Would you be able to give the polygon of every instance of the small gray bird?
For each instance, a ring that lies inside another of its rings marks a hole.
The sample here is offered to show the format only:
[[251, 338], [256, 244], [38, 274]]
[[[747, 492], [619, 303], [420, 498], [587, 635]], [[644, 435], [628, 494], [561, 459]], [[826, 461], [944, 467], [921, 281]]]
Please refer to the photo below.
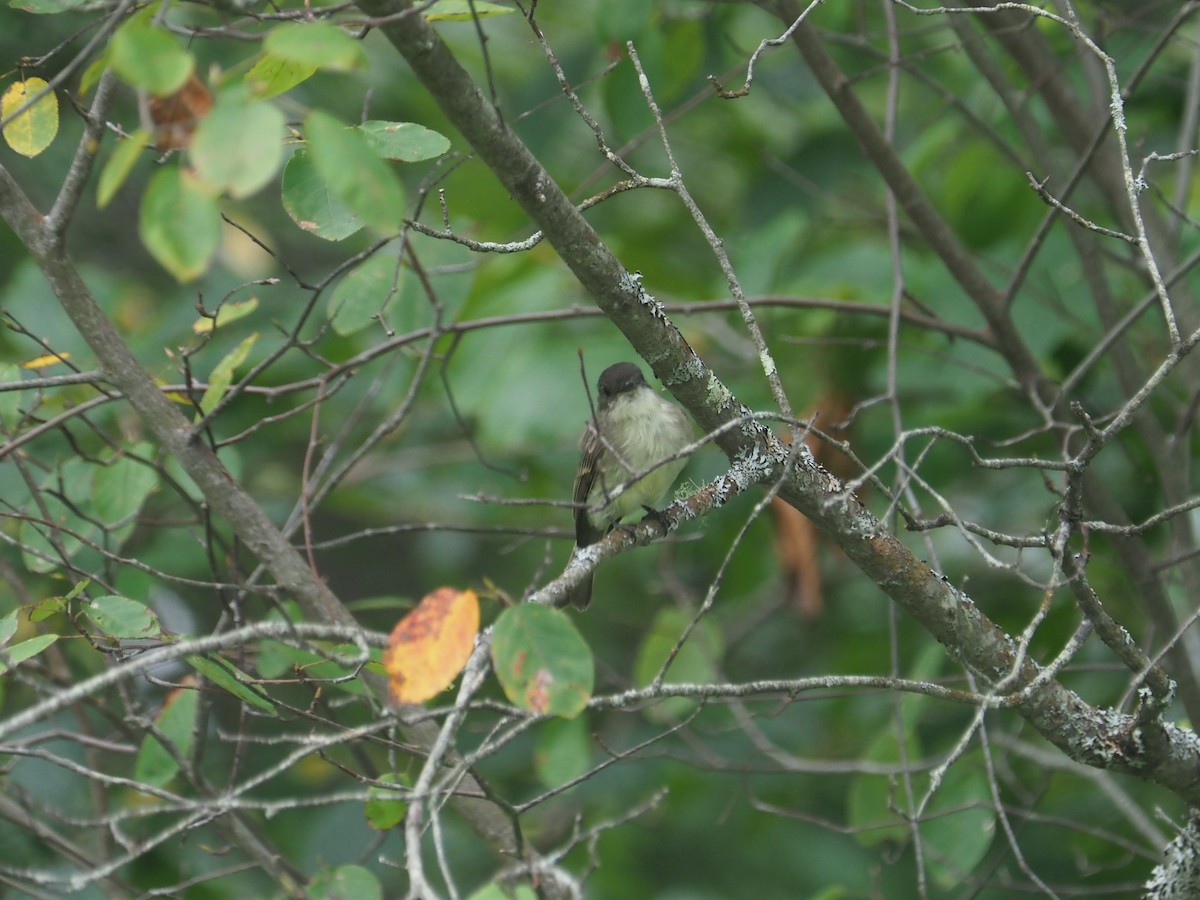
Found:
[[[677, 458], [646, 471], [678, 453], [692, 441], [693, 428], [682, 409], [648, 386], [638, 366], [624, 361], [606, 368], [598, 380], [598, 403], [594, 420], [589, 423], [581, 441], [581, 459], [574, 487], [576, 549], [596, 543], [620, 521], [642, 509], [650, 513], [674, 482], [687, 459]], [[593, 588], [591, 575], [570, 594], [569, 601], [581, 610], [588, 606]], [[616, 496], [616, 490], [630, 478], [646, 473]]]

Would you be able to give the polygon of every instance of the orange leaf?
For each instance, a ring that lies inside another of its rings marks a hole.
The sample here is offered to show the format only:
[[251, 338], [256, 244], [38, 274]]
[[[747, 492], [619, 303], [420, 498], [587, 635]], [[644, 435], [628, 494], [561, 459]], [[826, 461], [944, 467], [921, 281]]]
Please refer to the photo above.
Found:
[[428, 700], [449, 686], [462, 670], [470, 656], [479, 627], [480, 616], [477, 598], [473, 591], [459, 591], [444, 587], [428, 595], [395, 626], [382, 660], [389, 677], [391, 696], [396, 703], [417, 704]]

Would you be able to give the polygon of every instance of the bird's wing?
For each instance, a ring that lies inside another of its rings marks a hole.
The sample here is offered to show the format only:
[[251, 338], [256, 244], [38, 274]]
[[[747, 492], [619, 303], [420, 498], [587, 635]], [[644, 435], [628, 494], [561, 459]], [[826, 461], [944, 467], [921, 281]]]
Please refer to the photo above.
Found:
[[603, 444], [594, 424], [589, 424], [581, 442], [581, 458], [574, 486], [573, 501], [575, 505], [574, 514], [577, 545], [581, 547], [596, 543], [605, 532], [592, 523], [588, 508], [588, 499], [597, 478], [600, 458], [604, 449]]

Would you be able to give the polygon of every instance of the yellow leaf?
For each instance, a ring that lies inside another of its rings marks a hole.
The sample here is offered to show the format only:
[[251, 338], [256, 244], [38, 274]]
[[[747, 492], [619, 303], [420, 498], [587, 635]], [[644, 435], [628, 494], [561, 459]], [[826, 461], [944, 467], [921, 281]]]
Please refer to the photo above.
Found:
[[[0, 118], [6, 121], [3, 130], [4, 137], [13, 150], [28, 157], [34, 157], [46, 149], [56, 136], [58, 128], [58, 100], [47, 82], [40, 78], [30, 77], [9, 87], [0, 98]], [[26, 105], [34, 97], [38, 98], [30, 105]]]
[[[189, 407], [194, 409], [194, 403], [187, 393], [179, 391], [165, 391], [163, 396], [172, 401]], [[156, 386], [161, 388], [165, 386], [165, 382], [160, 379], [155, 379]]]
[[209, 333], [221, 327], [252, 313], [258, 307], [258, 300], [255, 296], [244, 301], [225, 303], [219, 307], [214, 317], [208, 316], [203, 317], [193, 322], [192, 328], [195, 334]]
[[389, 648], [383, 653], [383, 664], [388, 674], [392, 699], [398, 703], [417, 704], [428, 700], [449, 686], [462, 670], [470, 656], [479, 627], [479, 607], [475, 592], [444, 587], [428, 595], [395, 626], [389, 641]]
[[70, 353], [66, 352], [44, 355], [21, 363], [21, 368], [32, 370], [41, 369], [62, 362], [70, 358]]

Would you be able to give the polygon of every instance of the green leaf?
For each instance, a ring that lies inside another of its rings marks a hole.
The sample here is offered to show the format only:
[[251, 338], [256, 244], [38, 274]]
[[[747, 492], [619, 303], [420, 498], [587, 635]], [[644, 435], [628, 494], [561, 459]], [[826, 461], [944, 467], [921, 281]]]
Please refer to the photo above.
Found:
[[[24, 563], [30, 571], [45, 574], [56, 571], [62, 563], [62, 555], [71, 560], [85, 549], [87, 543], [98, 543], [102, 538], [99, 525], [91, 520], [90, 509], [92, 480], [95, 467], [79, 456], [63, 462], [57, 473], [51, 472], [41, 481], [41, 503], [30, 502], [24, 512], [28, 518], [22, 520], [18, 531]], [[50, 524], [42, 524], [43, 513]]]
[[642, 0], [617, 0], [596, 8], [594, 21], [588, 23], [594, 30], [597, 36], [606, 43], [622, 44], [626, 41], [636, 38], [652, 33], [660, 25], [656, 20], [656, 10], [653, 4], [646, 3]]
[[118, 142], [116, 148], [107, 161], [100, 174], [97, 187], [97, 206], [104, 209], [125, 181], [150, 140], [150, 133], [144, 130], [139, 130]]
[[57, 641], [59, 635], [53, 634], [48, 634], [34, 637], [16, 644], [0, 651], [0, 675], [4, 674], [20, 663], [36, 655]]
[[162, 636], [162, 629], [156, 614], [143, 603], [117, 595], [107, 595], [95, 599], [84, 608], [86, 615], [104, 635], [116, 639], [142, 639]]
[[[343, 692], [361, 696], [368, 694], [369, 690], [360, 679], [342, 680], [355, 673], [331, 659], [325, 654], [291, 646], [275, 641], [264, 641], [256, 657], [255, 668], [260, 677], [270, 679], [285, 677], [294, 677], [302, 673], [305, 678], [315, 681], [325, 679], [338, 680], [329, 687]], [[354, 644], [332, 646], [329, 651], [345, 658], [356, 658], [359, 650]], [[380, 651], [376, 649], [371, 652], [372, 660], [377, 662]], [[377, 671], [381, 671], [376, 662], [367, 665]]]
[[325, 22], [285, 23], [270, 31], [264, 41], [264, 49], [273, 56], [287, 61], [330, 71], [348, 71], [365, 66], [366, 56], [361, 43], [336, 26]]
[[245, 338], [217, 364], [210, 377], [208, 386], [200, 400], [201, 415], [207, 415], [225, 395], [232, 383], [235, 370], [243, 364], [258, 338], [258, 333], [252, 333]]
[[[600, 86], [605, 111], [611, 120], [614, 133], [622, 141], [653, 124], [653, 117], [646, 108], [644, 102], [639, 102], [638, 98], [642, 96], [638, 77], [632, 66], [622, 65], [615, 68], [609, 76], [605, 78]], [[637, 6], [651, 9], [651, 5], [640, 1]]]
[[332, 870], [327, 868], [320, 869], [308, 886], [307, 893], [308, 900], [382, 900], [382, 887], [373, 873], [361, 866], [347, 865]]
[[[691, 88], [704, 62], [706, 44], [702, 26], [699, 21], [688, 19], [669, 19], [659, 29], [662, 39], [661, 60], [661, 74], [657, 77], [651, 70], [647, 73], [655, 87], [655, 94], [660, 98], [674, 99]], [[647, 62], [643, 58], [643, 67]]]
[[495, 623], [491, 653], [496, 674], [508, 698], [519, 707], [536, 713], [573, 718], [584, 709], [592, 694], [594, 679], [594, 663], [591, 651], [569, 617], [560, 610], [536, 604], [519, 604], [504, 611]]
[[[894, 785], [887, 777], [875, 775], [857, 775], [852, 781], [846, 796], [848, 822], [854, 829], [856, 840], [863, 846], [872, 847], [885, 842], [903, 842], [909, 836], [909, 827], [896, 812]], [[923, 758], [925, 750], [915, 731], [914, 724], [920, 720], [921, 711], [932, 702], [928, 696], [916, 694], [904, 694], [899, 700], [899, 720], [903, 723], [904, 759], [911, 761]], [[902, 761], [896, 726], [892, 716], [887, 716], [868, 746], [863, 758], [871, 763], [893, 764], [899, 769]], [[936, 679], [944, 662], [944, 656], [939, 645], [931, 643], [917, 658], [909, 673], [910, 678], [921, 681], [932, 681]]]
[[142, 88], [157, 96], [167, 96], [180, 89], [194, 70], [194, 58], [165, 28], [153, 24], [153, 17], [157, 8], [156, 4], [136, 14], [117, 29], [110, 42], [110, 62], [115, 71], [132, 86]]
[[[8, 391], [0, 391], [0, 422], [10, 429], [15, 429], [21, 414], [20, 410], [23, 392], [19, 390], [10, 390]], [[22, 371], [17, 365], [9, 363], [0, 363], [0, 383], [16, 383], [23, 379]]]
[[109, 0], [8, 0], [11, 8], [34, 14], [56, 14], [71, 11], [79, 12], [100, 9], [109, 5]]
[[405, 162], [416, 162], [439, 157], [450, 149], [450, 140], [439, 133], [418, 124], [371, 120], [355, 126], [367, 136], [369, 144], [380, 157]]
[[221, 304], [218, 308], [214, 317], [204, 316], [194, 321], [192, 327], [193, 332], [200, 334], [210, 333], [219, 328], [226, 326], [251, 314], [258, 308], [259, 302], [256, 296], [243, 301], [228, 301]]
[[272, 54], [268, 53], [261, 57], [244, 78], [245, 85], [252, 94], [264, 100], [282, 94], [311, 77], [317, 70], [316, 66], [281, 58]]
[[[6, 120], [3, 129], [3, 134], [10, 147], [16, 152], [28, 157], [37, 156], [50, 145], [57, 133], [59, 121], [57, 97], [43, 78], [29, 77], [8, 87], [0, 98], [0, 119]], [[30, 104], [34, 97], [38, 98]]]
[[493, 882], [482, 887], [470, 896], [469, 900], [537, 900], [538, 895], [531, 887], [525, 884], [518, 885], [514, 888], [507, 885], [501, 886]]
[[584, 716], [571, 720], [555, 718], [541, 727], [533, 759], [535, 773], [542, 784], [549, 788], [559, 787], [586, 773], [590, 767], [592, 754], [589, 731]]
[[255, 657], [255, 669], [260, 677], [267, 679], [277, 679], [291, 673], [304, 664], [313, 660], [314, 656], [310, 651], [302, 650], [275, 640], [263, 640]]
[[231, 197], [242, 198], [254, 194], [274, 177], [283, 159], [283, 134], [286, 123], [284, 115], [273, 104], [248, 100], [243, 90], [222, 91], [208, 116], [202, 119], [196, 131], [190, 154], [199, 176], [217, 191], [227, 191]]
[[403, 270], [397, 258], [378, 253], [366, 260], [343, 278], [329, 296], [327, 313], [335, 331], [342, 335], [352, 334], [370, 325], [373, 320], [384, 312], [398, 291], [399, 281]]
[[[407, 810], [407, 803], [401, 798], [404, 792], [373, 785], [368, 788], [367, 799], [365, 803], [365, 813], [369, 826], [380, 831], [386, 831], [403, 821]], [[402, 778], [395, 773], [385, 773], [376, 780], [384, 784], [403, 786]]]
[[18, 610], [14, 609], [0, 619], [0, 647], [2, 647], [16, 634], [18, 626]]
[[240, 680], [240, 678], [249, 678], [225, 661], [219, 662], [205, 657], [191, 656], [186, 661], [209, 681], [250, 705], [271, 715], [276, 715], [275, 707], [266, 697]]
[[[724, 654], [724, 642], [718, 629], [710, 620], [702, 618], [674, 658], [664, 680], [669, 683], [708, 683], [714, 681], [717, 675], [716, 664]], [[667, 608], [660, 611], [647, 630], [637, 657], [634, 673], [635, 682], [640, 688], [651, 684], [692, 619], [691, 614], [676, 608]], [[687, 716], [698, 704], [697, 700], [679, 697], [667, 700], [646, 710], [647, 717], [660, 722], [677, 721]]]
[[153, 176], [142, 199], [139, 221], [139, 232], [144, 244], [157, 261], [181, 282], [191, 281], [205, 271], [219, 244], [221, 221], [217, 202], [196, 178], [174, 166], [166, 166]]
[[475, 18], [483, 18], [514, 13], [514, 8], [481, 0], [474, 0], [473, 4], [465, 0], [440, 0], [425, 15], [426, 21], [469, 21]]
[[139, 511], [147, 498], [158, 487], [158, 477], [154, 467], [133, 457], [153, 457], [153, 446], [144, 442], [130, 447], [107, 464], [97, 468], [92, 481], [92, 499], [95, 515], [102, 523], [110, 527], [125, 523]]
[[[177, 755], [187, 758], [192, 750], [199, 694], [196, 690], [180, 689], [169, 695], [155, 722], [159, 731], [172, 745]], [[168, 783], [179, 770], [179, 764], [175, 756], [152, 734], [147, 734], [139, 747], [135, 762], [134, 778], [148, 785], [162, 786]]]
[[[890, 842], [903, 842], [909, 834], [909, 828], [895, 811], [894, 788], [888, 777], [877, 775], [860, 775], [853, 778], [846, 796], [846, 817], [858, 843], [868, 848]], [[892, 764], [900, 768], [901, 757], [894, 726], [889, 724], [872, 740], [862, 758], [867, 762], [879, 764]], [[922, 749], [911, 729], [905, 729], [905, 758], [910, 761], [920, 759]]]
[[991, 790], [978, 753], [974, 753], [955, 762], [945, 775], [926, 810], [926, 820], [921, 823], [922, 842], [929, 852], [926, 859], [933, 880], [943, 892], [952, 892], [961, 882], [962, 872], [972, 872], [988, 852], [996, 835], [996, 814], [990, 807]]
[[342, 240], [360, 230], [364, 225], [351, 208], [330, 193], [329, 186], [318, 171], [307, 150], [301, 149], [295, 153], [285, 167], [282, 182], [282, 196], [284, 208], [295, 223], [302, 229], [322, 239], [332, 241]]
[[389, 595], [378, 595], [354, 600], [346, 602], [347, 608], [356, 613], [362, 613], [378, 611], [385, 611], [398, 617], [402, 616], [404, 611], [412, 609], [416, 604], [412, 599]]
[[[369, 690], [361, 679], [344, 680], [347, 676], [355, 674], [353, 670], [349, 669], [338, 662], [323, 655], [315, 656], [309, 662], [301, 664], [305, 677], [314, 680], [336, 680], [329, 687], [341, 691], [361, 696], [367, 695]], [[341, 644], [330, 647], [330, 653], [346, 658], [356, 658], [359, 654], [358, 648], [352, 644]], [[372, 650], [372, 657], [377, 660], [381, 650]]]
[[[1046, 208], [1031, 191], [1022, 171], [1009, 165], [1006, 156], [989, 142], [976, 139], [965, 146], [955, 146], [954, 151], [937, 162], [945, 185], [937, 200], [948, 222], [970, 250], [981, 252], [1036, 225]], [[1049, 317], [1051, 322], [1058, 321], [1057, 317]]]
[[91, 578], [85, 578], [75, 584], [63, 599], [69, 600], [73, 600], [80, 596], [91, 585]]
[[86, 96], [97, 83], [102, 75], [110, 66], [110, 49], [106, 48], [88, 64], [80, 78], [80, 84], [79, 91], [82, 96]]
[[815, 894], [811, 895], [807, 900], [844, 900], [844, 898], [851, 896], [850, 890], [846, 885], [838, 884], [821, 890]]
[[[68, 607], [68, 598], [59, 596], [46, 598], [29, 607], [30, 622], [39, 622], [66, 611]], [[0, 640], [0, 646], [4, 642]]]
[[392, 171], [371, 148], [364, 133], [354, 128], [349, 128], [330, 115], [321, 111], [313, 111], [305, 118], [305, 131], [311, 156], [318, 172], [327, 184], [329, 192], [356, 213], [364, 223], [386, 233], [396, 232], [403, 222], [404, 195], [398, 180]]

